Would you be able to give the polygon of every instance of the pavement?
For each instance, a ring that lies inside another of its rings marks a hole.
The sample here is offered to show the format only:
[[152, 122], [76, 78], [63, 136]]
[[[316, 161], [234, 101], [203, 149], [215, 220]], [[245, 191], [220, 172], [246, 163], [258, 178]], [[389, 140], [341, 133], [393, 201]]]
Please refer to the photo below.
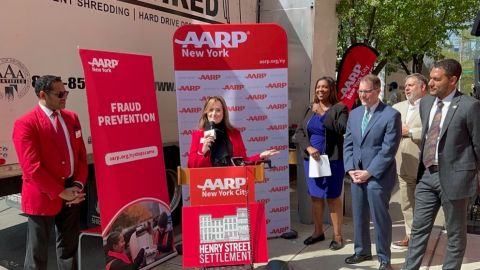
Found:
[[[269, 260], [280, 260], [288, 262], [290, 269], [298, 270], [317, 269], [378, 269], [378, 263], [375, 253], [375, 245], [371, 246], [375, 257], [370, 261], [366, 261], [356, 265], [346, 265], [343, 260], [354, 253], [353, 240], [353, 229], [351, 217], [349, 210], [349, 185], [345, 185], [346, 213], [343, 228], [343, 235], [346, 242], [345, 247], [337, 251], [332, 251], [328, 249], [332, 234], [332, 228], [327, 222], [324, 227], [327, 240], [306, 247], [302, 241], [312, 233], [313, 224], [301, 224], [298, 209], [298, 203], [295, 182], [291, 183], [291, 211], [292, 228], [298, 232], [298, 239], [288, 240], [280, 238], [268, 239]], [[6, 204], [6, 200], [3, 197], [0, 201], [0, 269], [7, 269], [11, 270], [22, 269], [25, 250], [26, 217], [17, 209]], [[435, 226], [432, 232], [427, 251], [424, 257], [422, 269], [432, 270], [441, 268], [447, 242], [447, 238], [442, 226], [442, 216], [440, 212]], [[104, 263], [102, 244], [101, 238], [96, 237], [85, 237], [83, 241], [82, 256], [83, 269], [103, 269]], [[461, 270], [480, 269], [480, 235], [469, 234], [467, 249]], [[393, 241], [404, 238], [404, 226], [399, 204], [399, 191], [395, 189], [389, 206], [393, 222]], [[155, 270], [166, 269], [182, 269], [182, 256], [176, 256], [151, 269]], [[406, 251], [392, 249], [392, 265], [395, 270], [400, 269], [404, 261]], [[49, 264], [48, 269], [56, 269], [54, 243], [53, 236], [49, 249]], [[253, 269], [266, 269], [266, 264], [256, 264]], [[179, 231], [175, 240], [181, 241], [181, 235]], [[372, 238], [374, 229], [371, 225]]]

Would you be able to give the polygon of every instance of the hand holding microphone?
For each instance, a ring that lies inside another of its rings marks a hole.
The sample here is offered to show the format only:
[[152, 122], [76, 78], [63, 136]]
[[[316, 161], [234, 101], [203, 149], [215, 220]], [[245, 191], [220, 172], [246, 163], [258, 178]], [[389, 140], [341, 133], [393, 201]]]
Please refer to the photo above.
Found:
[[208, 123], [204, 132], [204, 136], [201, 138], [200, 143], [202, 143], [202, 149], [200, 154], [204, 155], [209, 151], [211, 146], [215, 140], [216, 138], [215, 125], [216, 124], [212, 121]]

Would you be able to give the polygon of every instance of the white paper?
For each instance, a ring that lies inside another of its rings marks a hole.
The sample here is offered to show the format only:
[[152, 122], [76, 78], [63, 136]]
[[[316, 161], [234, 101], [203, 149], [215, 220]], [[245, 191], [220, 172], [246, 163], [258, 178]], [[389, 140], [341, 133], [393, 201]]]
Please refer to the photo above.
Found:
[[312, 156], [310, 156], [309, 161], [309, 177], [312, 178], [331, 176], [331, 171], [329, 162], [328, 157], [328, 155], [321, 155], [319, 161], [315, 160]]

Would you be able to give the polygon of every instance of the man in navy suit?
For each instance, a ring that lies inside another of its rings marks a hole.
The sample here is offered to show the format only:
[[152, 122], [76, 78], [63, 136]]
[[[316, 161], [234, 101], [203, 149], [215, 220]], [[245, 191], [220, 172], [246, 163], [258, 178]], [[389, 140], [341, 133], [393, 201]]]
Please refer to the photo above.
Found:
[[344, 144], [344, 162], [345, 170], [350, 176], [352, 180], [351, 188], [354, 231], [354, 247], [355, 253], [344, 260], [348, 264], [355, 264], [372, 259], [370, 233], [369, 229], [370, 215], [374, 223], [377, 255], [380, 263], [379, 270], [392, 269], [390, 264], [391, 256], [390, 248], [392, 236], [392, 222], [389, 213], [389, 202], [396, 178], [396, 170], [395, 157], [401, 138], [401, 116], [399, 112], [381, 102], [379, 98], [380, 88], [380, 81], [378, 77], [370, 74], [361, 79], [358, 93], [362, 106], [358, 107], [352, 111], [348, 120]]
[[438, 211], [441, 205], [444, 211], [448, 242], [442, 269], [461, 269], [463, 258], [467, 242], [467, 210], [469, 198], [477, 193], [477, 180], [476, 176], [480, 167], [480, 123], [477, 116], [480, 111], [480, 101], [459, 92], [456, 87], [462, 71], [460, 63], [452, 59], [444, 59], [434, 64], [430, 72], [429, 91], [431, 95], [423, 98], [420, 103], [420, 115], [423, 127], [419, 171], [420, 180], [417, 185], [415, 195], [416, 199], [411, 238], [405, 262], [403, 269], [419, 269], [427, 246], [428, 240]]

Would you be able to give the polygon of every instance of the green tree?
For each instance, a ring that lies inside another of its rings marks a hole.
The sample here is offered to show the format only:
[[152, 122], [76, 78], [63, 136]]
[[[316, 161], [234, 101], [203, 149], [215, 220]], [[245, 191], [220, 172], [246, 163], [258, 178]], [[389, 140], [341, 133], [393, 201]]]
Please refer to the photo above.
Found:
[[[337, 14], [339, 18], [339, 57], [353, 43], [365, 43], [377, 49], [380, 54], [377, 65], [372, 73], [377, 74], [387, 63], [400, 64], [407, 73], [422, 71], [424, 57], [428, 56], [436, 59], [441, 57], [441, 50], [450, 33], [457, 33], [471, 25], [480, 6], [480, 0], [464, 0], [458, 1], [444, 0], [340, 0], [337, 5]], [[410, 69], [407, 65], [410, 61], [413, 63]]]

